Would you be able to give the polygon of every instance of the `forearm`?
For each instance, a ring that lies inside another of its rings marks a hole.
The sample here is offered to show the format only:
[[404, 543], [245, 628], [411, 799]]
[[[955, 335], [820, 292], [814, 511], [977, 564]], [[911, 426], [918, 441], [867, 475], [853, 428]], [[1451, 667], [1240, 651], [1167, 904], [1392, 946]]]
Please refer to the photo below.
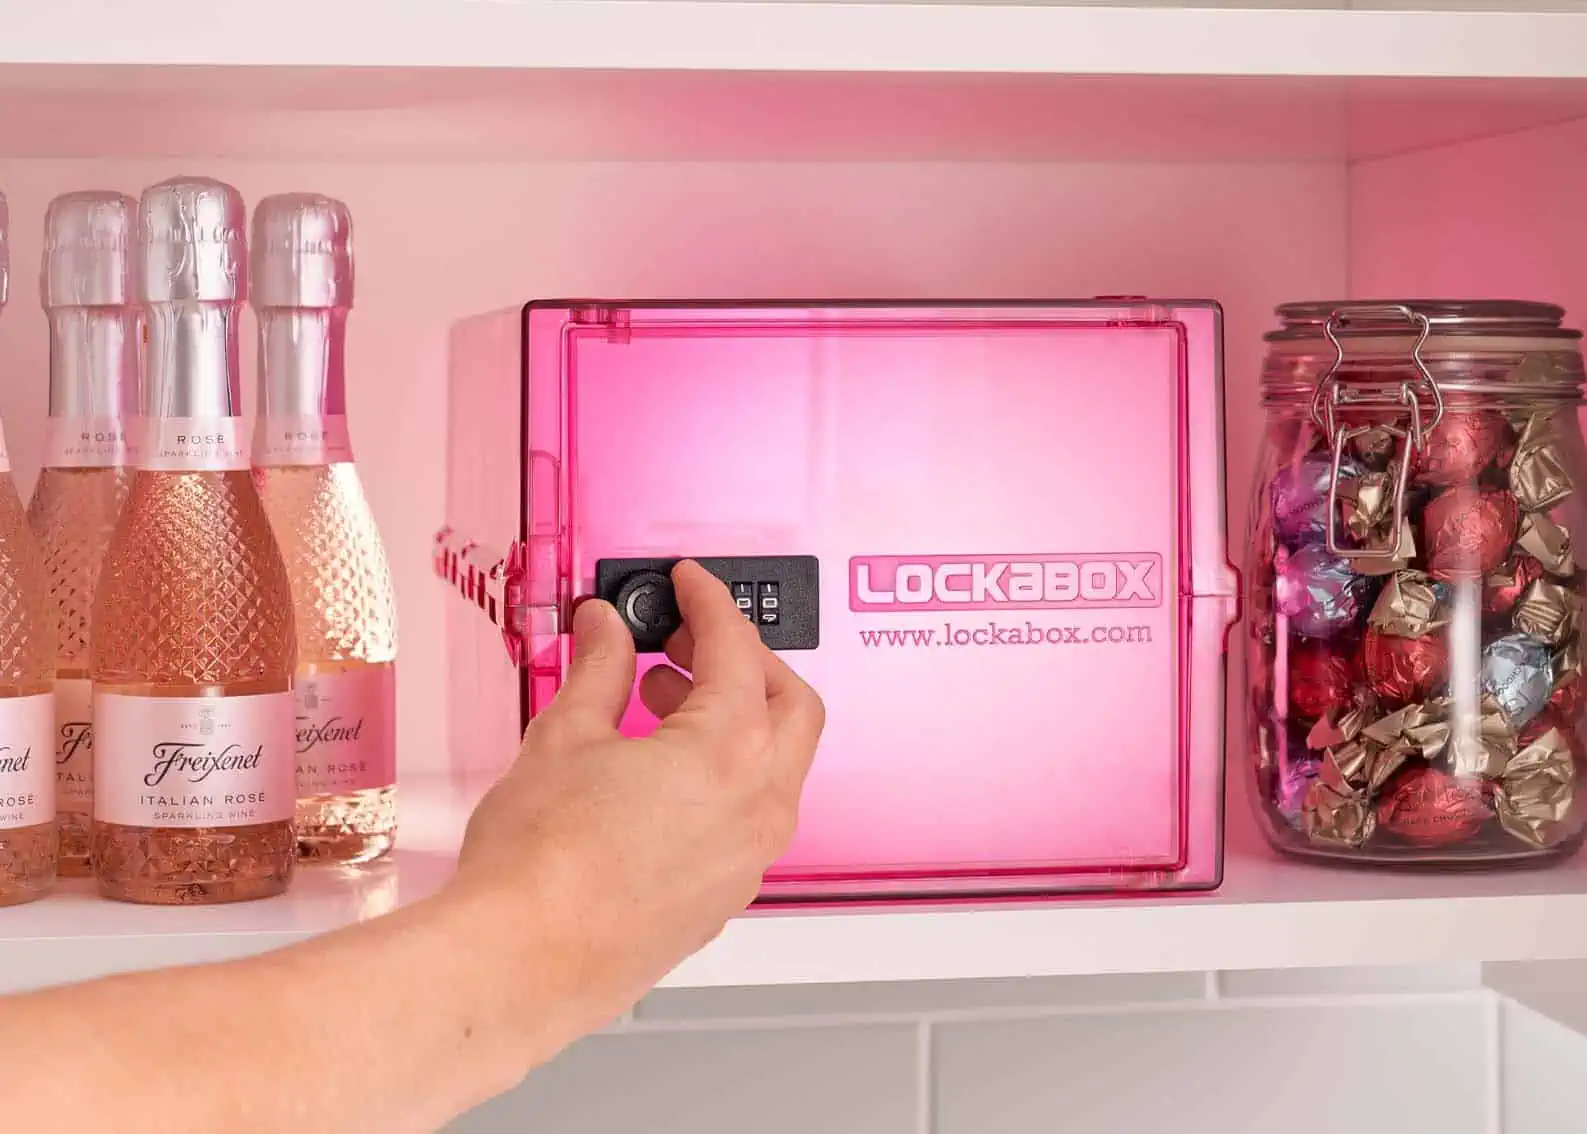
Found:
[[[228, 963], [130, 975], [0, 1000], [1, 1126], [18, 1130], [216, 1131], [381, 1131], [385, 1134], [433, 1131], [454, 1115], [510, 1086], [533, 1065], [550, 1057], [586, 1024], [555, 986], [562, 967], [555, 956], [525, 956], [510, 980], [515, 995], [501, 995], [500, 965], [515, 959], [493, 957], [490, 933], [461, 901], [446, 895], [368, 923], [265, 956]], [[539, 987], [530, 999], [545, 1009], [526, 1011], [523, 989]]]

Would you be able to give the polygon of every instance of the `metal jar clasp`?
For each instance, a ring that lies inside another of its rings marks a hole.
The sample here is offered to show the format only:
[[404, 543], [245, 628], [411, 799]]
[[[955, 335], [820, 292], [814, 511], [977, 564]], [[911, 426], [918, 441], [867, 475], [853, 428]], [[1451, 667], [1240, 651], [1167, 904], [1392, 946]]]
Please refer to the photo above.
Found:
[[[1315, 387], [1311, 403], [1311, 418], [1330, 439], [1331, 455], [1327, 505], [1326, 544], [1329, 553], [1344, 559], [1379, 559], [1395, 553], [1405, 524], [1405, 500], [1411, 464], [1424, 446], [1426, 436], [1439, 426], [1445, 411], [1443, 395], [1420, 353], [1432, 331], [1428, 316], [1403, 305], [1362, 304], [1341, 306], [1330, 313], [1323, 330], [1337, 357]], [[1389, 547], [1347, 547], [1342, 544], [1339, 531], [1339, 482], [1346, 445], [1353, 439], [1376, 430], [1395, 438], [1393, 502]], [[1418, 375], [1389, 388], [1351, 386], [1338, 375], [1346, 358], [1339, 332], [1347, 327], [1358, 330], [1381, 328], [1386, 332], [1398, 331], [1406, 323], [1418, 332], [1410, 353]], [[1351, 427], [1338, 422], [1339, 407], [1403, 409], [1406, 418]], [[1423, 396], [1430, 400], [1430, 414], [1424, 414]]]

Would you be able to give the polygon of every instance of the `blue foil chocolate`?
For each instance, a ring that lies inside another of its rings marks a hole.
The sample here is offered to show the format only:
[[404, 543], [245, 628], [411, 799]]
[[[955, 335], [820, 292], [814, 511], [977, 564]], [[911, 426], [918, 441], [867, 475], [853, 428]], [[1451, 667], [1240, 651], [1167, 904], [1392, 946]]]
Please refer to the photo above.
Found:
[[[1270, 496], [1275, 530], [1281, 540], [1292, 546], [1325, 540], [1330, 476], [1332, 471], [1331, 454], [1307, 456], [1277, 469], [1271, 483]], [[1342, 481], [1360, 474], [1361, 466], [1355, 459], [1341, 458], [1340, 477]]]
[[1553, 661], [1549, 646], [1527, 634], [1516, 632], [1497, 638], [1484, 649], [1482, 665], [1482, 689], [1492, 696], [1507, 718], [1512, 729], [1518, 730], [1539, 713], [1547, 704], [1553, 688]]
[[1371, 579], [1352, 570], [1347, 561], [1331, 554], [1323, 547], [1313, 545], [1292, 553], [1281, 549], [1275, 559], [1274, 595], [1276, 608], [1287, 617], [1290, 628], [1302, 636], [1316, 638], [1330, 637], [1355, 623], [1367, 600]]

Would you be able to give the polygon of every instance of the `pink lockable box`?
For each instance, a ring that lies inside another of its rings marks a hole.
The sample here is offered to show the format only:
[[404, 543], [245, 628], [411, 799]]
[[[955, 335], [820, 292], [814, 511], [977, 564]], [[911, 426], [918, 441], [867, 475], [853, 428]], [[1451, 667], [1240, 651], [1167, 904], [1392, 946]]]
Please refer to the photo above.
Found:
[[[672, 624], [664, 585], [666, 564], [687, 555], [722, 576], [767, 641], [823, 695], [829, 716], [791, 850], [766, 878], [762, 901], [978, 898], [1216, 887], [1221, 877], [1224, 639], [1236, 612], [1237, 581], [1225, 558], [1220, 309], [1209, 301], [1098, 300], [1036, 303], [546, 302], [462, 322], [452, 332], [447, 525], [437, 536], [436, 569], [463, 593], [448, 619], [453, 765], [460, 777], [490, 778], [512, 759], [525, 723], [553, 699], [570, 656], [570, 607], [593, 592], [616, 602], [642, 644], [658, 645]], [[623, 729], [641, 735], [657, 723], [635, 699]]]

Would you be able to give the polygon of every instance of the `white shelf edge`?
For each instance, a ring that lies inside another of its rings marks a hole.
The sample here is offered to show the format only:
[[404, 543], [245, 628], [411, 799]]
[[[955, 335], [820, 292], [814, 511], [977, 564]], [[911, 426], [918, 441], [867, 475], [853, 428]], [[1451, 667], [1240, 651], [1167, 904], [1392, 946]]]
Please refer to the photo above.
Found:
[[1191, 901], [1140, 905], [1070, 905], [1037, 909], [972, 909], [877, 915], [757, 916], [733, 922], [716, 942], [679, 966], [659, 987], [709, 987], [750, 984], [832, 983], [1258, 969], [1424, 965], [1469, 962], [1546, 961], [1587, 957], [1587, 894], [1543, 894], [1505, 897], [1233, 904]]
[[734, 0], [385, 0], [374, 20], [359, 0], [281, 0], [266, 7], [234, 0], [50, 0], [0, 0], [0, 64], [217, 65], [984, 73], [1587, 78], [1587, 13], [1129, 8], [937, 3], [759, 3]]
[[[1042, 907], [759, 913], [732, 921], [717, 940], [678, 966], [658, 987], [675, 988], [949, 980], [1126, 973], [1426, 965], [1484, 962], [1503, 972], [1503, 962], [1553, 962], [1587, 958], [1587, 893], [1231, 903], [1214, 898], [1118, 903], [1075, 902]], [[67, 931], [59, 909], [51, 911], [52, 931], [5, 937], [6, 918], [0, 919], [0, 993], [163, 965], [199, 963], [246, 956], [303, 940], [361, 916], [345, 905], [335, 915], [305, 910], [291, 897], [241, 907], [168, 911], [168, 933], [151, 928], [148, 908], [136, 912], [137, 928], [110, 928], [103, 914], [81, 932]], [[1495, 980], [1500, 991], [1525, 1000], [1520, 990]]]

